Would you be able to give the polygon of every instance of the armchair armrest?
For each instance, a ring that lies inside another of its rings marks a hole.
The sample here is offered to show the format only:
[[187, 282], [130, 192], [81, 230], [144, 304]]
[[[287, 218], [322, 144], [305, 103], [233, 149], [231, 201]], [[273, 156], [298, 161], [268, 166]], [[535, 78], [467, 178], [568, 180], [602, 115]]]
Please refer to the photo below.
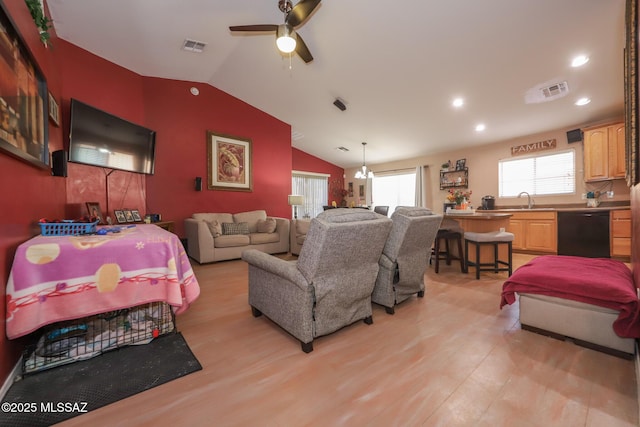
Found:
[[379, 261], [379, 265], [382, 267], [388, 269], [386, 270], [391, 270], [395, 269], [395, 262], [391, 260], [388, 256], [383, 253], [380, 258]]
[[187, 251], [188, 255], [200, 263], [210, 262], [214, 261], [214, 241], [206, 222], [192, 218], [187, 218], [184, 220], [185, 234], [187, 241]]
[[242, 252], [242, 259], [252, 266], [259, 268], [269, 273], [280, 277], [298, 286], [301, 290], [305, 290], [308, 286], [308, 284], [301, 272], [297, 269], [296, 262], [287, 261], [254, 249], [250, 249]]

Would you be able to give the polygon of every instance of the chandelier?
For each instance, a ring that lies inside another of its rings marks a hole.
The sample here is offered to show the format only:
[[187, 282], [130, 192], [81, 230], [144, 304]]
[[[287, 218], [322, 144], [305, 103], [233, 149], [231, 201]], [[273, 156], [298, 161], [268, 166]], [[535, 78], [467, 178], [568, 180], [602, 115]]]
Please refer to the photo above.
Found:
[[366, 163], [365, 160], [365, 154], [366, 142], [362, 142], [363, 148], [363, 163], [361, 169], [356, 172], [355, 177], [357, 179], [365, 179], [369, 178], [370, 179], [374, 177], [373, 171], [367, 169]]

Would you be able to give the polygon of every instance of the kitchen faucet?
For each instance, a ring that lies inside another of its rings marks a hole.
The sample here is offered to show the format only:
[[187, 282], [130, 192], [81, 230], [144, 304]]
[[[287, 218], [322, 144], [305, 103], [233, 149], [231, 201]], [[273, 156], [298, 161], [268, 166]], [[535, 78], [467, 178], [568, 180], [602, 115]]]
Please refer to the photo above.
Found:
[[531, 197], [529, 193], [522, 191], [524, 192], [520, 192], [517, 197], [519, 198], [523, 195], [526, 195], [528, 199], [528, 209], [532, 209], [532, 208], [534, 205], [533, 199]]

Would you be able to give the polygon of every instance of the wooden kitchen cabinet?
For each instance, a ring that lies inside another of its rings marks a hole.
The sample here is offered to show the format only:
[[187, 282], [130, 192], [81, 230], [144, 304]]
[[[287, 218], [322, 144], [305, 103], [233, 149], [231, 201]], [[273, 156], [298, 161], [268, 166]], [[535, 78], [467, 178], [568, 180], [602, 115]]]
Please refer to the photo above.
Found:
[[584, 166], [584, 179], [586, 182], [625, 178], [626, 169], [625, 154], [625, 133], [624, 122], [609, 125], [584, 129], [584, 142], [583, 146]]
[[557, 253], [557, 217], [555, 211], [533, 212], [522, 211], [524, 212], [514, 212], [509, 222], [508, 231], [514, 234], [514, 240], [512, 244], [513, 249], [527, 251], [547, 253]]
[[610, 245], [611, 257], [619, 257], [630, 258], [631, 252], [631, 211], [626, 209], [624, 210], [612, 210], [610, 213], [610, 238], [611, 240]]

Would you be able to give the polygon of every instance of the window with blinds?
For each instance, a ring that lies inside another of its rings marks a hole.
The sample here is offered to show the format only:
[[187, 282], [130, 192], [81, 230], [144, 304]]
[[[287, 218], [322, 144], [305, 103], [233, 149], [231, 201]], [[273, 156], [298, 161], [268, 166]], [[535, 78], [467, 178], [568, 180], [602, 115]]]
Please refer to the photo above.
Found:
[[[329, 175], [293, 171], [292, 176], [292, 195], [302, 195], [304, 199], [303, 205], [298, 207], [298, 218], [307, 217], [315, 218], [319, 213], [323, 211], [323, 206], [328, 205], [328, 181]], [[294, 207], [292, 207], [292, 218], [293, 212]]]
[[499, 197], [516, 197], [519, 193], [524, 191], [532, 195], [558, 195], [575, 193], [575, 150], [569, 150], [563, 152], [524, 158], [509, 159], [499, 161]]

